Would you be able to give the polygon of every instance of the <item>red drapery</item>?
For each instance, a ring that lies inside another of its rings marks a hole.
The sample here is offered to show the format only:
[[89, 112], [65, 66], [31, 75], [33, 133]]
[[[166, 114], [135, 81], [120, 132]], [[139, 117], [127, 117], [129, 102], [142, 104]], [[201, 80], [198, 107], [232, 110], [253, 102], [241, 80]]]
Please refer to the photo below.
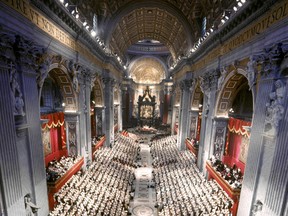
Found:
[[43, 131], [48, 129], [50, 133], [50, 139], [52, 151], [52, 153], [46, 156], [45, 159], [46, 164], [50, 161], [56, 158], [57, 159], [62, 156], [66, 154], [66, 134], [64, 120], [64, 115], [63, 111], [58, 113], [53, 113], [49, 114], [41, 115], [41, 119], [47, 119], [48, 121], [47, 123], [43, 123], [42, 125], [42, 129]]
[[53, 127], [60, 127], [64, 125], [64, 113], [62, 112], [58, 112], [60, 113], [55, 113], [43, 115], [41, 115], [41, 119], [48, 119], [48, 122], [43, 124], [42, 125], [42, 129], [46, 129], [47, 128], [51, 129]]
[[243, 126], [251, 126], [251, 122], [244, 121], [244, 120], [237, 119], [230, 117], [229, 121], [228, 126], [229, 131], [233, 133], [241, 134], [241, 135], [249, 137], [250, 135], [247, 130], [244, 129]]
[[225, 155], [223, 159], [223, 163], [227, 163], [230, 165], [237, 164], [235, 165], [240, 168], [243, 172], [245, 168], [245, 164], [243, 162], [239, 161], [239, 156], [241, 152], [241, 148], [242, 138], [244, 136], [249, 137], [250, 135], [248, 131], [243, 128], [243, 126], [251, 126], [251, 122], [246, 121], [230, 117], [228, 124], [228, 128], [229, 132], [227, 134], [226, 144], [225, 151]]

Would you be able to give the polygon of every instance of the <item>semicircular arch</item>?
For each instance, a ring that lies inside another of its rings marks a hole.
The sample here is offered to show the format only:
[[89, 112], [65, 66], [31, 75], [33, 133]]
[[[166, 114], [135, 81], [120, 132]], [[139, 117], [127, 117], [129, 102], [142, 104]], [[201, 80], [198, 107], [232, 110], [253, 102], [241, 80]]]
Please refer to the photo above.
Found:
[[[219, 92], [216, 103], [215, 116], [228, 118], [229, 110], [232, 106], [232, 104], [241, 86], [246, 85], [248, 82], [246, 75], [247, 77], [247, 73], [244, 69], [240, 68], [236, 68], [238, 69], [232, 71], [227, 75]], [[251, 91], [252, 97], [254, 97], [254, 95]], [[254, 102], [253, 105], [254, 107]]]
[[[67, 68], [63, 65], [58, 63], [53, 63], [49, 66], [47, 76], [46, 75], [45, 79], [49, 76], [56, 82], [60, 89], [61, 94], [63, 101], [64, 104], [65, 102], [64, 111], [67, 112], [75, 112], [78, 110], [77, 99], [75, 91], [74, 92], [72, 81], [70, 76], [69, 76]], [[39, 102], [41, 95], [42, 89], [42, 85], [39, 91]]]

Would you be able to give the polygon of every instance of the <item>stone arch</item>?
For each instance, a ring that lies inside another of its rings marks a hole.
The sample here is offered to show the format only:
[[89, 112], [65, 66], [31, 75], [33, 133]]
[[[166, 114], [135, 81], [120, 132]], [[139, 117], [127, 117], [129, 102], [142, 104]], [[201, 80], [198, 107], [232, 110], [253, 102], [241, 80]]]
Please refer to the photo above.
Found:
[[[217, 99], [215, 112], [215, 116], [220, 117], [228, 117], [228, 114], [229, 110], [232, 106], [232, 104], [238, 92], [241, 87], [242, 86], [248, 83], [247, 77], [247, 73], [244, 69], [240, 68], [235, 69], [237, 70], [232, 70], [225, 78], [223, 84], [219, 90], [219, 93]], [[254, 93], [252, 90], [253, 104], [253, 108], [254, 106], [254, 101], [255, 95], [254, 97]]]
[[100, 79], [98, 78], [97, 78], [94, 83], [94, 85], [92, 89], [91, 99], [95, 102], [94, 103], [95, 107], [104, 107], [103, 87]]
[[[48, 75], [56, 82], [60, 89], [63, 99], [63, 103], [65, 103], [64, 111], [68, 112], [71, 111], [76, 112], [78, 109], [76, 93], [74, 89], [73, 90], [73, 85], [72, 80], [69, 74], [67, 69], [63, 64], [54, 62], [55, 63], [50, 64], [47, 71], [48, 71], [46, 75], [43, 80], [45, 80], [48, 76]], [[40, 102], [42, 88], [43, 86], [40, 87], [39, 96], [39, 100]]]

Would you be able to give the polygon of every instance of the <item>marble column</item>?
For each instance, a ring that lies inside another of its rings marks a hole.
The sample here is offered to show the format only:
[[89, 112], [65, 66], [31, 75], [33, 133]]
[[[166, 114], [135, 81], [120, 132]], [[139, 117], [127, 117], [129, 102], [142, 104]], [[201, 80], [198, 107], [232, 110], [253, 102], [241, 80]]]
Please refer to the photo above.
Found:
[[83, 67], [82, 66], [79, 70], [80, 73], [79, 76], [80, 91], [79, 96], [79, 106], [78, 104], [79, 109], [80, 117], [79, 115], [80, 121], [80, 140], [82, 148], [82, 154], [84, 157], [84, 165], [91, 162], [92, 160], [92, 154], [91, 133], [91, 128], [90, 107], [91, 85], [92, 82], [93, 84], [94, 77], [92, 73], [91, 75], [91, 71]]
[[122, 89], [120, 84], [119, 91], [119, 99], [118, 114], [118, 132], [123, 130], [123, 118], [122, 107], [123, 103], [122, 98]]
[[1, 190], [3, 189], [3, 210], [5, 215], [13, 214], [13, 207], [17, 206], [19, 209], [18, 213], [25, 213], [24, 201], [20, 206], [15, 203], [19, 200], [19, 204], [22, 200], [21, 197], [23, 197], [22, 192], [21, 176], [19, 159], [18, 157], [17, 144], [16, 139], [17, 141], [15, 126], [15, 119], [13, 111], [15, 106], [12, 102], [11, 97], [10, 76], [12, 68], [8, 66], [7, 62], [0, 62], [0, 92], [1, 90], [0, 101], [1, 106], [0, 117], [1, 121], [0, 130], [1, 135], [0, 138], [1, 143], [0, 148], [0, 155], [1, 161], [0, 165], [1, 175], [0, 184], [1, 182]]
[[212, 135], [213, 124], [214, 112], [216, 102], [217, 94], [217, 84], [220, 71], [216, 69], [205, 73], [203, 77], [200, 78], [200, 86], [201, 90], [204, 94], [204, 101], [203, 108], [201, 125], [200, 138], [198, 158], [197, 164], [200, 170], [205, 174], [206, 174], [206, 172], [205, 165], [211, 151]]
[[105, 77], [104, 79], [103, 77], [104, 87], [104, 98], [105, 108], [104, 106], [105, 112], [105, 119], [104, 124], [106, 140], [105, 146], [109, 146], [108, 147], [112, 145], [114, 141], [114, 109], [113, 105], [114, 97], [114, 91], [115, 81], [113, 78], [109, 77]]
[[193, 84], [194, 84], [192, 79], [188, 79], [180, 82], [180, 87], [182, 92], [181, 99], [181, 104], [180, 109], [181, 109], [180, 113], [179, 126], [179, 131], [177, 137], [177, 143], [180, 150], [184, 150], [186, 149], [185, 140], [188, 136], [189, 126], [189, 111], [191, 108], [191, 89]]
[[[288, 176], [286, 170], [288, 166], [287, 157], [288, 152], [287, 143], [287, 122], [288, 118], [286, 109], [287, 105], [287, 77], [281, 76], [281, 64], [287, 54], [287, 46], [283, 47], [281, 43], [266, 49], [263, 53], [254, 57], [258, 65], [259, 73], [259, 77], [257, 85], [257, 94], [252, 125], [250, 138], [250, 142], [246, 164], [238, 211], [238, 215], [269, 215], [273, 216], [280, 215], [285, 215], [287, 212], [287, 188]], [[283, 69], [285, 71], [285, 64]]]
[[41, 136], [40, 109], [37, 81], [36, 80], [37, 75], [36, 71], [37, 59], [35, 56], [41, 56], [41, 47], [26, 39], [17, 35], [6, 35], [5, 33], [1, 35], [0, 60], [0, 90], [1, 92], [0, 101], [1, 106], [0, 117], [2, 124], [0, 128], [1, 137], [0, 154], [1, 161], [0, 166], [1, 174], [0, 178], [4, 210], [4, 215], [25, 215], [24, 196], [29, 193], [33, 203], [40, 207], [38, 211], [38, 215], [48, 215], [48, 198], [42, 194], [47, 194], [47, 190], [43, 148]]

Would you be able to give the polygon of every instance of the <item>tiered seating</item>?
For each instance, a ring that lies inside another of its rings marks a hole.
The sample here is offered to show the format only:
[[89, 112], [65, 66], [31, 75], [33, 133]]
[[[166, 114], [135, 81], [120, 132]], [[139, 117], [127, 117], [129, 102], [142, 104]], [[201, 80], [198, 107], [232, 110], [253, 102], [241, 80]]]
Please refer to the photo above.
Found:
[[48, 165], [46, 169], [46, 178], [48, 182], [54, 182], [60, 178], [65, 175], [66, 172], [78, 162], [81, 158], [82, 157], [73, 156], [63, 157], [65, 156], [61, 157], [59, 161], [54, 160], [48, 163]]
[[213, 181], [207, 181], [199, 171], [194, 162], [194, 157], [187, 151], [180, 152], [177, 148], [176, 143], [176, 137], [167, 137], [152, 143], [151, 148], [151, 153], [154, 159], [154, 171], [155, 183], [157, 206], [159, 211], [157, 215], [162, 216], [184, 215], [190, 216], [197, 215], [217, 216], [221, 215], [225, 216], [230, 214], [230, 209], [233, 202], [221, 188]]
[[137, 155], [138, 146], [134, 141], [127, 137], [120, 135], [112, 148], [102, 148], [95, 153], [95, 160], [87, 170], [85, 173], [79, 173], [73, 176], [67, 184], [54, 196], [58, 204], [53, 211], [49, 214], [50, 216], [79, 215], [101, 215], [118, 216], [127, 215], [130, 198], [131, 186], [134, 178], [134, 162]]

